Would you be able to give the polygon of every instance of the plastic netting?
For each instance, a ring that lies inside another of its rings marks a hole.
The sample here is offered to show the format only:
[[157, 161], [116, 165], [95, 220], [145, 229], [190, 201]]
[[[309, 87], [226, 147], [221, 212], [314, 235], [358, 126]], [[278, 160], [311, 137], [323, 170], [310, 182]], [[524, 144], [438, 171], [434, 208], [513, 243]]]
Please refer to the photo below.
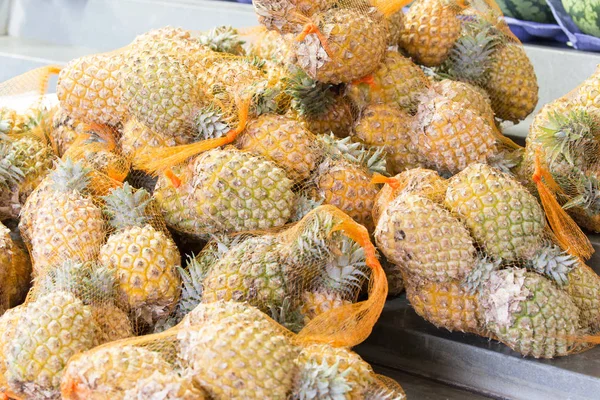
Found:
[[[473, 333], [497, 339], [524, 355], [549, 358], [583, 350], [576, 338], [597, 328], [599, 313], [596, 298], [600, 277], [582, 262], [579, 251], [589, 247], [589, 243], [567, 248], [547, 224], [544, 209], [533, 195], [510, 175], [483, 164], [473, 164], [446, 181], [434, 171], [422, 169], [409, 170], [393, 178], [378, 177], [379, 181], [388, 182], [379, 194], [374, 211], [376, 222], [375, 239], [379, 248], [389, 261], [395, 264], [404, 277], [408, 298], [417, 313], [439, 327]], [[561, 321], [550, 326], [546, 320]]]
[[598, 200], [598, 172], [600, 171], [597, 157], [599, 146], [599, 115], [597, 101], [598, 88], [597, 90], [598, 70], [593, 75], [568, 94], [544, 106], [534, 118], [527, 140], [525, 155], [518, 172], [522, 179], [533, 174], [537, 175], [537, 184], [541, 196], [545, 196], [548, 202], [559, 202], [555, 206], [564, 208], [580, 226], [593, 231], [600, 231]]

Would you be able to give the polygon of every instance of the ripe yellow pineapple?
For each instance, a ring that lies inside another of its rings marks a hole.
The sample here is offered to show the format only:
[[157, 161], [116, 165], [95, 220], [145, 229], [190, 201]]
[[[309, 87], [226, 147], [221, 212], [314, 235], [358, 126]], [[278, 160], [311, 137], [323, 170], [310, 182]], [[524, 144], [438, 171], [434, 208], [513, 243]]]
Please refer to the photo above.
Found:
[[250, 122], [243, 133], [238, 137], [235, 144], [241, 150], [245, 150], [262, 156], [274, 162], [286, 171], [288, 176], [295, 181], [299, 181], [307, 179], [317, 166], [322, 154], [314, 135], [303, 127], [299, 121], [289, 117], [271, 114], [265, 114]]
[[303, 40], [295, 43], [293, 50], [299, 66], [312, 78], [325, 83], [347, 83], [366, 76], [375, 70], [384, 56], [387, 43], [387, 28], [383, 15], [374, 6], [367, 11], [341, 7], [328, 10], [314, 16], [318, 30], [324, 37], [326, 44], [320, 40], [317, 34], [311, 33], [304, 36]]
[[402, 32], [404, 28], [405, 18], [403, 11], [400, 10], [387, 17], [388, 27], [388, 35], [387, 44], [390, 46], [397, 46], [399, 43], [401, 38]]
[[84, 122], [113, 125], [119, 124], [125, 111], [120, 84], [120, 69], [124, 61], [122, 55], [118, 53], [113, 54], [101, 54], [85, 56], [69, 62], [61, 71], [57, 86], [57, 95], [63, 110], [71, 117]]
[[165, 400], [203, 400], [207, 399], [203, 390], [198, 388], [191, 377], [181, 377], [178, 372], [174, 371], [167, 373], [162, 373], [154, 371], [149, 377], [138, 380], [134, 388], [127, 390], [124, 395], [123, 400], [141, 400], [152, 399], [158, 397]]
[[11, 231], [0, 222], [0, 277], [3, 283], [0, 293], [0, 312], [16, 306], [24, 301], [30, 286], [31, 276], [31, 263], [25, 248], [12, 238]]
[[415, 311], [418, 314], [436, 326], [454, 331], [470, 332], [485, 336], [485, 323], [478, 311], [478, 297], [476, 293], [472, 293], [462, 285], [460, 281], [453, 280], [446, 282], [431, 282], [427, 281], [417, 282], [412, 282], [406, 285], [407, 297]]
[[433, 83], [431, 87], [432, 91], [453, 101], [465, 104], [465, 107], [470, 109], [476, 112], [490, 122], [494, 122], [494, 112], [491, 106], [491, 101], [488, 94], [482, 89], [480, 87], [463, 82], [446, 79]]
[[372, 82], [367, 83], [363, 82], [356, 82], [350, 83], [347, 87], [347, 94], [361, 109], [372, 103], [386, 103], [390, 105], [396, 104], [405, 110], [411, 112], [415, 111], [419, 100], [419, 96], [430, 86], [429, 82], [426, 76], [422, 70], [408, 58], [404, 57], [396, 50], [387, 50], [383, 60], [379, 67], [372, 75]]
[[255, 40], [248, 43], [249, 47], [247, 51], [248, 55], [260, 58], [260, 59], [269, 60], [284, 64], [290, 55], [290, 48], [287, 42], [288, 42], [279, 32], [272, 30], [267, 30], [265, 29], [255, 33]]
[[6, 377], [7, 366], [6, 362], [8, 349], [6, 346], [13, 338], [16, 331], [16, 327], [26, 307], [24, 304], [5, 311], [0, 318], [0, 386], [0, 395], [13, 395], [10, 390]]
[[65, 370], [61, 385], [62, 398], [69, 400], [101, 400], [123, 398], [126, 391], [135, 389], [137, 384], [142, 380], [150, 377], [155, 373], [173, 376], [173, 368], [159, 353], [141, 347], [117, 344], [103, 347], [93, 351], [84, 353], [70, 360]]
[[292, 392], [296, 398], [333, 398], [337, 397], [354, 400], [364, 399], [374, 380], [374, 374], [370, 365], [363, 360], [355, 353], [345, 348], [339, 348], [326, 344], [311, 344], [301, 349], [299, 354], [295, 361], [299, 374]]
[[27, 199], [52, 168], [55, 155], [50, 147], [37, 135], [26, 133], [17, 135], [0, 135], [0, 219], [17, 218], [21, 211], [22, 207]]
[[465, 277], [474, 267], [476, 263], [476, 250], [469, 232], [462, 222], [441, 206], [426, 198], [409, 192], [400, 194], [385, 208], [379, 219], [375, 233], [375, 239], [380, 249], [390, 261], [398, 265], [406, 272], [417, 281], [426, 280], [434, 282], [446, 282], [454, 279], [459, 280]]
[[125, 156], [134, 157], [137, 152], [152, 147], [169, 147], [186, 143], [177, 140], [178, 138], [165, 135], [152, 131], [136, 119], [132, 117], [125, 122], [119, 143], [121, 151]]
[[99, 258], [102, 264], [113, 269], [119, 284], [119, 296], [122, 302], [127, 305], [133, 314], [150, 325], [173, 310], [179, 298], [180, 290], [180, 283], [176, 268], [180, 266], [180, 257], [178, 249], [168, 234], [161, 230], [161, 221], [158, 216], [152, 216], [153, 209], [150, 195], [143, 189], [135, 191], [126, 182], [122, 188], [115, 189], [104, 199], [106, 204], [104, 211], [110, 218], [109, 223], [115, 230], [100, 249]]
[[390, 173], [399, 173], [407, 169], [415, 168], [421, 164], [421, 157], [417, 150], [412, 138], [413, 133], [411, 128], [414, 119], [408, 113], [395, 106], [384, 104], [375, 104], [367, 106], [362, 112], [360, 118], [356, 123], [352, 137], [370, 146], [376, 146], [385, 148], [387, 161], [385, 166]]
[[25, 219], [21, 218], [20, 227], [23, 238], [31, 243], [31, 253], [33, 264], [34, 275], [67, 259], [75, 259], [81, 261], [88, 261], [95, 258], [104, 238], [104, 223], [100, 209], [88, 195], [87, 189], [90, 179], [89, 174], [90, 170], [83, 167], [81, 163], [74, 163], [69, 158], [65, 161], [59, 161], [56, 168], [37, 189], [38, 193], [30, 197], [24, 207], [22, 214]]
[[470, 164], [478, 162], [486, 162], [497, 153], [496, 137], [490, 122], [473, 110], [466, 108], [463, 103], [458, 103], [436, 94], [431, 97], [426, 96], [420, 105], [415, 121], [414, 128], [417, 148], [421, 155], [427, 158], [430, 167], [442, 173], [454, 174], [462, 170]]
[[318, 316], [330, 310], [345, 305], [353, 303], [348, 300], [344, 300], [342, 296], [339, 293], [323, 291], [308, 291], [303, 293], [302, 300], [301, 312], [305, 319], [305, 323]]
[[69, 116], [67, 112], [63, 108], [59, 108], [57, 112], [54, 114], [53, 121], [53, 128], [50, 134], [50, 138], [53, 145], [56, 150], [58, 156], [61, 157], [73, 143], [74, 143], [78, 136], [84, 133], [86, 129], [86, 125], [82, 122]]
[[194, 375], [196, 381], [204, 388], [211, 398], [236, 399], [259, 398], [285, 398], [292, 387], [295, 374], [294, 360], [298, 352], [276, 323], [265, 316], [259, 319], [255, 313], [243, 312], [215, 320], [210, 323], [195, 326], [191, 329], [182, 329], [177, 335], [179, 346], [178, 355], [184, 367], [189, 368]]
[[83, 302], [73, 295], [64, 291], [57, 291], [44, 295], [29, 303], [21, 315], [13, 336], [8, 342], [5, 348], [7, 370], [5, 375], [12, 392], [23, 397], [41, 399], [60, 399], [60, 383], [66, 363], [74, 354], [90, 349], [98, 344], [97, 337], [98, 328], [95, 324], [90, 306], [86, 306]]
[[451, 0], [416, 0], [411, 6], [405, 17], [404, 27], [400, 39], [400, 45], [416, 62], [429, 66], [437, 66], [444, 62], [459, 36], [461, 31], [461, 23], [458, 15], [463, 9], [458, 5], [462, 2]]
[[307, 20], [319, 11], [323, 11], [335, 5], [335, 0], [258, 0], [253, 3], [255, 12], [257, 15], [260, 24], [265, 26], [269, 30], [274, 30], [281, 33], [300, 33]]

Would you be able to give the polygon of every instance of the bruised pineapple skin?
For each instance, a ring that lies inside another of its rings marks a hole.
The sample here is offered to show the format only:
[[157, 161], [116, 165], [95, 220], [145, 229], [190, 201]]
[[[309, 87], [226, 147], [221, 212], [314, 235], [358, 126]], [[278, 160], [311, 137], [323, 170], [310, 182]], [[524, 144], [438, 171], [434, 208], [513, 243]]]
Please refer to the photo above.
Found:
[[567, 355], [572, 352], [575, 344], [574, 338], [579, 332], [579, 311], [568, 294], [558, 288], [551, 282], [539, 274], [516, 268], [510, 268], [494, 272], [483, 284], [478, 299], [486, 326], [495, 337], [514, 350], [525, 356], [532, 356], [536, 358], [550, 358]]

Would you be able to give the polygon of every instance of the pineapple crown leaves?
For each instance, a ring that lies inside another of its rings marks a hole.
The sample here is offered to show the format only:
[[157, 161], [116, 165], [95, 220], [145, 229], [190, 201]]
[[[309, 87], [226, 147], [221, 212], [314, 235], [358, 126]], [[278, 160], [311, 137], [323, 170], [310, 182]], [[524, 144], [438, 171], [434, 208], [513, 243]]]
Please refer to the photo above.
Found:
[[65, 160], [57, 160], [55, 168], [49, 175], [53, 183], [54, 190], [64, 193], [71, 191], [77, 191], [83, 193], [87, 188], [90, 182], [90, 175], [91, 169], [85, 167], [81, 161], [74, 162], [70, 157]]
[[353, 390], [353, 386], [349, 384], [349, 380], [347, 377], [352, 371], [351, 367], [340, 371], [340, 358], [330, 366], [324, 356], [321, 361], [311, 360], [307, 361], [306, 364], [301, 366], [301, 371], [299, 379], [297, 393], [302, 398], [311, 398], [317, 395], [327, 398], [335, 398], [339, 397], [344, 398]]
[[480, 85], [485, 82], [485, 77], [489, 67], [491, 58], [498, 45], [501, 43], [502, 39], [501, 33], [488, 22], [480, 18], [463, 22], [463, 34], [456, 42], [449, 54], [448, 58], [440, 68], [440, 72], [445, 75], [449, 75], [454, 79]]
[[195, 117], [195, 123], [198, 129], [198, 140], [204, 140], [222, 137], [226, 135], [231, 129], [228, 124], [224, 120], [224, 115], [220, 109], [216, 106], [211, 104], [211, 105], [202, 108]]
[[362, 166], [366, 168], [371, 172], [389, 176], [386, 167], [386, 153], [384, 147], [371, 146], [367, 146], [361, 143], [356, 142], [352, 142], [351, 138], [347, 137], [342, 139], [338, 138], [332, 133], [329, 135], [319, 135], [318, 139], [323, 146], [326, 153], [333, 159], [344, 159], [348, 161]]
[[561, 286], [566, 286], [568, 283], [568, 274], [577, 266], [579, 262], [578, 258], [568, 254], [556, 245], [548, 245], [541, 248], [528, 262], [526, 266], [527, 267], [542, 275], [546, 276]]
[[199, 39], [200, 43], [210, 48], [211, 50], [224, 53], [228, 53], [236, 55], [244, 55], [243, 46], [246, 42], [240, 38], [239, 33], [236, 29], [230, 26], [219, 26], [200, 36]]
[[291, 222], [295, 222], [299, 221], [311, 211], [316, 208], [323, 204], [324, 199], [315, 193], [316, 197], [305, 194], [300, 194], [297, 199], [295, 211], [294, 215]]
[[463, 280], [463, 286], [471, 293], [475, 293], [479, 291], [484, 283], [488, 280], [493, 272], [499, 270], [502, 265], [502, 259], [492, 259], [486, 255], [479, 257], [475, 266]]
[[294, 68], [289, 77], [284, 78], [286, 85], [286, 93], [292, 97], [292, 106], [301, 116], [312, 117], [316, 117], [326, 112], [335, 102], [337, 95], [333, 89], [333, 85], [316, 81], [307, 75], [304, 71], [299, 68]]
[[578, 194], [563, 205], [563, 209], [570, 209], [576, 207], [582, 207], [591, 217], [600, 213], [600, 181], [594, 176], [588, 176], [579, 170], [576, 169], [576, 171], [573, 185]]
[[294, 307], [293, 302], [289, 296], [286, 296], [282, 301], [281, 305], [269, 304], [270, 317], [275, 321], [286, 328], [293, 332], [298, 333], [304, 326], [303, 322], [304, 318], [298, 307]]
[[280, 100], [284, 94], [281, 88], [276, 86], [267, 86], [266, 81], [255, 85], [254, 86], [252, 94], [251, 110], [257, 116], [265, 114], [274, 113], [280, 114], [285, 111], [280, 104]]
[[550, 113], [548, 123], [545, 127], [541, 127], [543, 133], [536, 139], [548, 149], [551, 155], [550, 164], [554, 163], [559, 157], [564, 158], [571, 166], [575, 166], [575, 162], [573, 157], [582, 154], [585, 150], [585, 145], [593, 141], [595, 142], [600, 134], [599, 125], [595, 120], [586, 110], [578, 109], [565, 114], [554, 112]]
[[361, 246], [351, 239], [336, 231], [332, 238], [330, 248], [330, 257], [325, 267], [322, 271], [321, 283], [327, 287], [339, 293], [353, 293], [360, 289], [365, 280], [369, 278], [366, 274], [368, 269], [364, 250]]
[[6, 143], [0, 143], [0, 187], [8, 187], [20, 184], [25, 178], [24, 174], [21, 169], [16, 166], [16, 161], [13, 153], [10, 149], [10, 145]]
[[523, 159], [525, 152], [523, 147], [519, 149], [511, 150], [503, 150], [499, 152], [494, 154], [488, 158], [488, 164], [497, 169], [505, 173], [513, 175], [513, 169], [520, 165]]
[[116, 271], [112, 268], [103, 266], [90, 262], [82, 262], [69, 260], [60, 265], [49, 269], [47, 273], [38, 278], [37, 287], [40, 291], [39, 294], [44, 294], [59, 290], [71, 293], [81, 300], [85, 305], [100, 305], [104, 303], [113, 302], [116, 300], [117, 281], [116, 280]]
[[330, 253], [329, 236], [336, 224], [332, 215], [328, 214], [314, 214], [314, 216], [301, 228], [288, 249], [292, 262], [300, 262], [304, 264], [309, 264], [313, 262], [323, 262], [328, 259]]
[[109, 218], [109, 222], [112, 227], [119, 229], [134, 226], [142, 226], [149, 222], [151, 217], [148, 212], [148, 207], [152, 199], [149, 193], [144, 189], [134, 189], [129, 183], [125, 182], [122, 187], [116, 188], [111, 191], [109, 195], [103, 197], [105, 204], [103, 210], [105, 215]]

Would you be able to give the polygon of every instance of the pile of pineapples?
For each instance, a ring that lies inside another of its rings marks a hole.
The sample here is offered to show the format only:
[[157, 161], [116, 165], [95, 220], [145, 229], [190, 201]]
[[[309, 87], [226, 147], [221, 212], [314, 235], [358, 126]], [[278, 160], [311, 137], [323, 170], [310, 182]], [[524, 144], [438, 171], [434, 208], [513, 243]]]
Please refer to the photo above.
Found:
[[[600, 277], [583, 262], [592, 253], [588, 241], [566, 212], [587, 228], [600, 230], [597, 73], [568, 96], [544, 107], [537, 116], [525, 149], [501, 134], [502, 125], [522, 121], [537, 105], [537, 82], [532, 66], [491, 1], [416, 0], [405, 15], [402, 0], [254, 0], [261, 27], [243, 33], [225, 26], [200, 34], [167, 26], [138, 36], [127, 48], [72, 60], [59, 72], [56, 107], [42, 107], [38, 101], [25, 112], [0, 107], [0, 273], [3, 277], [0, 294], [0, 391], [16, 399], [220, 399], [241, 398], [354, 399], [403, 399], [403, 389], [381, 376], [349, 349], [367, 338], [389, 294], [399, 294], [404, 288], [415, 311], [438, 326], [498, 339], [525, 356], [556, 357], [584, 349], [583, 337], [600, 329]], [[11, 88], [41, 87], [58, 68], [49, 66], [1, 84], [0, 93], [10, 94]], [[381, 253], [382, 268], [373, 241]]]

